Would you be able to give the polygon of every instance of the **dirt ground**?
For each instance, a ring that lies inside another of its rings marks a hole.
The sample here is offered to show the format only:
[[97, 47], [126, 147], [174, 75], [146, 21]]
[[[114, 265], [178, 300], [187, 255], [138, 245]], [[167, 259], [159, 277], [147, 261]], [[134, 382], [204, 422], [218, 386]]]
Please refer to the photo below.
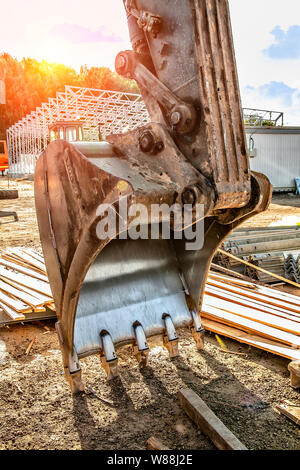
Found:
[[[93, 356], [80, 361], [87, 393], [73, 398], [64, 377], [59, 348], [53, 322], [47, 321], [0, 328], [0, 449], [145, 449], [146, 440], [151, 436], [159, 437], [170, 449], [213, 449], [211, 442], [194, 426], [178, 405], [177, 393], [180, 388], [186, 387], [191, 388], [202, 397], [218, 416], [249, 449], [300, 449], [300, 428], [275, 410], [276, 405], [285, 400], [300, 406], [300, 394], [289, 387], [288, 360], [224, 338], [229, 350], [243, 354], [226, 354], [221, 352], [214, 335], [206, 335], [205, 352], [197, 352], [193, 341], [187, 331], [180, 332], [180, 357], [170, 361], [166, 351], [159, 342], [153, 343], [150, 354], [149, 366], [144, 370], [140, 371], [128, 346], [118, 351], [120, 378], [108, 384], [98, 356]], [[0, 209], [16, 208], [20, 219], [19, 223], [4, 223], [0, 219], [0, 247], [27, 245], [40, 249], [33, 201], [33, 182], [10, 183], [10, 189], [18, 188], [21, 194], [18, 201], [1, 201]], [[300, 218], [300, 198], [282, 196], [276, 199], [267, 213], [252, 220], [251, 225], [268, 225], [282, 221], [289, 217]], [[25, 355], [26, 348], [35, 336], [35, 341], [29, 356]], [[7, 188], [7, 179], [0, 179], [0, 189]]]

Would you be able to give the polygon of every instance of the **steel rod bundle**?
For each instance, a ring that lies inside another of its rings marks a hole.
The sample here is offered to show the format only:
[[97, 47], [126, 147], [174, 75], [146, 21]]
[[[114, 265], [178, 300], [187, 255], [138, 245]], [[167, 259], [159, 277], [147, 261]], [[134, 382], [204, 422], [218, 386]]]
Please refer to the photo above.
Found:
[[[250, 263], [272, 273], [299, 283], [300, 279], [299, 261], [300, 253], [300, 226], [292, 226], [290, 227], [267, 227], [251, 229], [240, 229], [233, 232], [223, 243], [223, 249], [227, 252], [242, 260]], [[236, 259], [232, 259], [221, 253], [218, 253], [215, 258], [215, 262], [219, 265], [265, 283], [273, 283], [277, 281], [271, 274], [263, 273], [244, 264]]]

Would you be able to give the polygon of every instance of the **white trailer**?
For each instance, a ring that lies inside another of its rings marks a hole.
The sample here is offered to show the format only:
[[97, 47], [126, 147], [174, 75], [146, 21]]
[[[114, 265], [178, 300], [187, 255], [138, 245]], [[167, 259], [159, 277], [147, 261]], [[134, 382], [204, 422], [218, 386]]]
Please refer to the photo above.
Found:
[[247, 140], [250, 156], [250, 162], [251, 170], [263, 173], [269, 178], [273, 186], [275, 192], [294, 192], [296, 189], [295, 178], [300, 178], [300, 127], [257, 127], [246, 127], [246, 132]]

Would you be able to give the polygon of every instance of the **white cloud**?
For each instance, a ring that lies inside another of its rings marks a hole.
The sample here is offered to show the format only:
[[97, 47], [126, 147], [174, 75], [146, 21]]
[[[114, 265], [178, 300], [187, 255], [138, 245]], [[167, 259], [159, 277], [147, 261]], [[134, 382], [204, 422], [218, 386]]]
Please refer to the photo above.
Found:
[[[259, 88], [272, 82], [281, 82], [292, 88], [300, 90], [300, 59], [285, 60], [271, 59], [262, 52], [274, 43], [272, 32], [277, 25], [286, 32], [293, 25], [300, 25], [300, 4], [299, 0], [253, 0], [249, 3], [242, 0], [229, 0], [237, 61], [243, 105], [249, 107], [279, 110], [285, 111], [285, 122], [294, 125], [300, 125], [300, 109], [299, 102], [295, 98], [290, 106], [284, 105], [282, 101], [282, 96], [265, 96], [260, 92]], [[251, 86], [255, 90], [249, 90], [246, 86]]]

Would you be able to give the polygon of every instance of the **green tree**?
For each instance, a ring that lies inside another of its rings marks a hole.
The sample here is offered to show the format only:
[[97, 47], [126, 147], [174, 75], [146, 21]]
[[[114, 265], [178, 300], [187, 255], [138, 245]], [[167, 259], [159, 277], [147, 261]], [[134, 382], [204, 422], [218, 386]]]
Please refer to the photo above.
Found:
[[139, 92], [137, 84], [133, 81], [121, 77], [106, 67], [92, 67], [82, 66], [79, 73], [78, 73], [71, 67], [56, 63], [49, 63], [45, 61], [40, 62], [35, 59], [29, 58], [23, 58], [20, 62], [7, 53], [0, 54], [0, 79], [4, 79], [6, 86], [6, 105], [0, 105], [0, 139], [4, 139], [8, 128], [51, 97], [55, 97], [57, 92], [64, 91], [65, 85], [86, 87], [90, 88], [128, 92], [135, 93]]

